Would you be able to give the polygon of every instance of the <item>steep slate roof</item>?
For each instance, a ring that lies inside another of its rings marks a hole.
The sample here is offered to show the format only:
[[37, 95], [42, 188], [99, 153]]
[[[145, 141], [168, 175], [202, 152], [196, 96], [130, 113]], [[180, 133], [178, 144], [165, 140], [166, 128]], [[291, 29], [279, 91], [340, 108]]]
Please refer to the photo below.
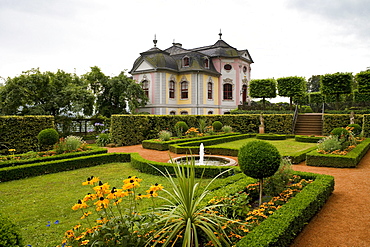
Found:
[[[219, 75], [212, 62], [211, 58], [215, 57], [234, 58], [239, 58], [247, 61], [253, 64], [253, 61], [247, 50], [241, 50], [239, 51], [222, 40], [220, 35], [220, 38], [214, 45], [201, 47], [192, 49], [186, 49], [182, 48], [181, 44], [175, 43], [164, 51], [156, 47], [156, 39], [154, 42], [155, 46], [149, 50], [140, 54], [141, 56], [136, 60], [130, 73], [133, 74], [142, 73], [142, 70], [135, 72], [144, 61], [150, 64], [154, 68], [147, 71], [167, 70], [174, 71], [179, 73], [184, 72], [202, 72], [210, 74]], [[182, 66], [183, 58], [187, 56], [190, 60], [189, 66]], [[204, 67], [204, 61], [207, 57], [209, 60], [209, 68]]]

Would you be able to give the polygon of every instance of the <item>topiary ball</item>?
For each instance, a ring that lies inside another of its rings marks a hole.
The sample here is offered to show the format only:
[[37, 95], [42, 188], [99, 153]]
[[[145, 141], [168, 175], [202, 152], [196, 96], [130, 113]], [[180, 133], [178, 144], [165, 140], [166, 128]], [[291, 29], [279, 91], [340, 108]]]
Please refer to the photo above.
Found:
[[189, 128], [187, 124], [183, 121], [178, 121], [175, 125], [175, 129], [179, 129], [183, 132], [181, 133], [185, 133]]
[[58, 133], [55, 129], [51, 128], [47, 129], [45, 129], [39, 132], [39, 133], [37, 137], [41, 145], [53, 145], [58, 142], [59, 138], [59, 134]]
[[352, 131], [354, 135], [360, 135], [362, 131], [362, 127], [358, 124], [350, 124], [347, 126], [354, 129]]
[[279, 168], [281, 160], [281, 156], [279, 152], [276, 147], [269, 143], [265, 141], [256, 140], [247, 143], [240, 148], [238, 155], [238, 161], [240, 168], [246, 175], [256, 179], [260, 179], [272, 176]]
[[339, 127], [338, 128], [334, 128], [331, 132], [330, 134], [333, 135], [340, 137], [344, 137], [348, 136], [349, 133], [347, 129]]
[[215, 131], [220, 131], [222, 129], [223, 125], [220, 121], [217, 121], [213, 122], [212, 126]]

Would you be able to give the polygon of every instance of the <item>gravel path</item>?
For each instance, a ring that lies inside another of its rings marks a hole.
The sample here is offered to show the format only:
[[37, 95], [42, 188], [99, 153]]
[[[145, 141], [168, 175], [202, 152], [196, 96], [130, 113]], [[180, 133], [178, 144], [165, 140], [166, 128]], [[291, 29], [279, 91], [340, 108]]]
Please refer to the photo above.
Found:
[[[327, 202], [321, 210], [310, 222], [296, 238], [290, 247], [304, 247], [308, 246], [323, 247], [340, 246], [363, 247], [370, 246], [370, 150], [362, 160], [357, 168], [347, 169], [333, 168], [313, 167], [307, 166], [303, 163], [293, 166], [293, 170], [318, 173], [331, 175], [335, 177], [335, 190]], [[139, 152], [143, 158], [154, 161], [167, 162], [169, 159], [169, 154], [173, 158], [181, 156], [167, 151], [157, 151], [145, 149], [140, 145], [123, 147], [109, 148], [108, 152]], [[229, 157], [235, 160], [238, 159], [234, 157]]]

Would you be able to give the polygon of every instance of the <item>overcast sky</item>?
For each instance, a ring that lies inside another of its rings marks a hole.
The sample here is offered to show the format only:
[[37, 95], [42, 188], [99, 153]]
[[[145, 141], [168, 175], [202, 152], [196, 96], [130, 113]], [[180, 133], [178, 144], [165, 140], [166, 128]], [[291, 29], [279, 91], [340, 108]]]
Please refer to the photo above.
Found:
[[38, 0], [0, 0], [0, 77], [14, 77], [29, 69], [39, 67], [41, 71], [55, 71], [59, 69], [80, 75], [89, 71], [91, 66], [99, 66], [106, 75], [117, 75], [124, 70], [130, 70], [138, 54], [153, 47], [153, 40], [155, 33], [158, 41], [157, 48], [164, 49], [170, 47], [173, 41], [182, 43], [184, 48], [194, 48], [213, 44], [219, 39], [218, 32], [222, 30], [222, 39], [237, 49], [248, 49], [254, 61], [252, 65], [252, 79], [278, 78], [288, 76], [303, 76], [307, 79], [313, 75], [340, 72], [350, 72], [357, 73], [370, 67], [370, 0], [364, 0], [192, 0], [188, 1], [168, 0]]

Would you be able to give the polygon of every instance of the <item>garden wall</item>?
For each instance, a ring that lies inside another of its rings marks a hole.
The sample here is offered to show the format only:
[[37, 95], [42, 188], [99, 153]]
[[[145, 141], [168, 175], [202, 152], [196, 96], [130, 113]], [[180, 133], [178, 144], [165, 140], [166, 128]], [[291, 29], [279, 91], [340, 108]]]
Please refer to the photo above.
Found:
[[17, 153], [22, 153], [30, 151], [35, 151], [38, 147], [38, 141], [37, 136], [41, 130], [49, 128], [54, 128], [54, 116], [0, 116], [0, 142], [1, 146], [0, 149], [15, 149]]
[[[349, 125], [350, 123], [350, 114], [324, 114], [323, 131], [323, 135], [325, 136], [330, 135], [330, 133], [334, 128], [341, 127], [345, 127]], [[365, 117], [366, 115], [355, 114], [355, 123], [361, 125], [359, 126], [363, 126], [364, 115]], [[367, 121], [366, 125], [369, 126], [369, 122]], [[368, 121], [370, 119], [367, 117]]]
[[[179, 121], [183, 121], [187, 123], [189, 127], [198, 127], [198, 123], [199, 119], [205, 119], [208, 126], [211, 126], [214, 121], [219, 121], [226, 125], [232, 126], [234, 132], [247, 133], [258, 133], [260, 122], [259, 120], [260, 116], [259, 114], [241, 114], [239, 115], [156, 115], [112, 115], [111, 120], [111, 128], [110, 130], [113, 138], [113, 142], [120, 146], [140, 144], [144, 140], [158, 138], [159, 131], [166, 130], [175, 133], [174, 125]], [[292, 133], [292, 126], [293, 114], [264, 114], [265, 132], [268, 133]]]

